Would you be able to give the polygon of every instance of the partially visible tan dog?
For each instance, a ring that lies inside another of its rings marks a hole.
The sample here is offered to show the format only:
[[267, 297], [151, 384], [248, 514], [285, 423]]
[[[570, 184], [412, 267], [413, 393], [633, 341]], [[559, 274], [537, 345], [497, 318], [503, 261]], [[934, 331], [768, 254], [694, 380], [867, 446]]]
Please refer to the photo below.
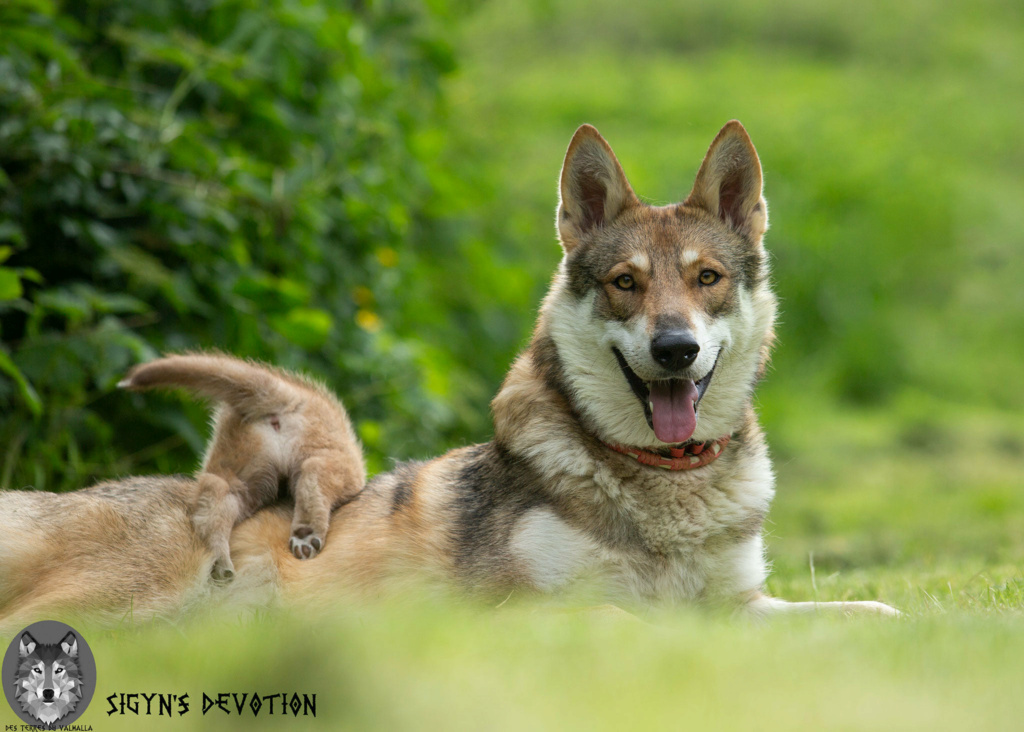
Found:
[[359, 445], [343, 406], [326, 388], [312, 380], [273, 368], [219, 354], [196, 353], [170, 356], [137, 366], [118, 386], [135, 391], [161, 387], [180, 387], [218, 401], [213, 433], [197, 479], [200, 488], [193, 519], [197, 531], [215, 555], [212, 573], [215, 579], [229, 582], [235, 574], [229, 547], [230, 532], [240, 522], [277, 499], [281, 480], [287, 480], [295, 502], [289, 547], [297, 559], [314, 558], [323, 548], [332, 511], [358, 494], [365, 482], [365, 470]]

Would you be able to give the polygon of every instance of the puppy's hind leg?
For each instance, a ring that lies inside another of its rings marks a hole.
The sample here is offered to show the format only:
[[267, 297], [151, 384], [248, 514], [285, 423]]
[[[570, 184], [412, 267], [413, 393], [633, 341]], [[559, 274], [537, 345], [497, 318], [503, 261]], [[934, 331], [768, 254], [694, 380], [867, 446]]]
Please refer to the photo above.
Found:
[[331, 454], [310, 457], [303, 461], [292, 488], [295, 504], [289, 548], [298, 559], [308, 559], [316, 556], [323, 548], [333, 506], [340, 500], [358, 491], [359, 486], [347, 485], [356, 482], [351, 476], [352, 472], [340, 457]]
[[234, 476], [230, 482], [219, 476], [211, 473], [203, 473], [198, 476], [199, 492], [195, 510], [193, 514], [193, 524], [200, 537], [212, 552], [215, 558], [211, 573], [214, 580], [221, 582], [230, 582], [234, 576], [234, 569], [230, 555], [229, 540], [231, 532], [242, 516], [240, 494], [246, 487]]

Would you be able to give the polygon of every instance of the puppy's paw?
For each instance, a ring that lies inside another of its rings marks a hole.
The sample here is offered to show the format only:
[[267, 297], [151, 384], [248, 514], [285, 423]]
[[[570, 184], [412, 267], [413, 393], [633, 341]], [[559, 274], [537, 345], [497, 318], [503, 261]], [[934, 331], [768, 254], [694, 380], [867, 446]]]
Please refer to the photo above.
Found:
[[233, 565], [229, 558], [219, 558], [215, 561], [211, 571], [211, 576], [214, 581], [221, 584], [226, 584], [232, 582], [234, 578], [234, 570]]
[[322, 538], [314, 533], [312, 528], [305, 526], [294, 529], [289, 543], [289, 547], [294, 556], [301, 560], [313, 558], [320, 552], [323, 546], [323, 542]]

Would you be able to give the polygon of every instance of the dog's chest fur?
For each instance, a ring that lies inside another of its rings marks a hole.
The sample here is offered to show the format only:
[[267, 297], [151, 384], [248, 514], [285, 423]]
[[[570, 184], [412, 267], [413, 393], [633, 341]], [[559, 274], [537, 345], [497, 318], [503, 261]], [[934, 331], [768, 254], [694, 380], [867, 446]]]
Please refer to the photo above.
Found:
[[[723, 594], [716, 585], [732, 585], [740, 575], [757, 575], [752, 584], [763, 581], [760, 530], [772, 493], [768, 462], [742, 445], [737, 445], [716, 464], [690, 473], [676, 473], [650, 468], [613, 453], [593, 461], [587, 476], [565, 474], [549, 483], [555, 497], [552, 504], [526, 512], [513, 529], [511, 548], [516, 559], [528, 569], [530, 583], [547, 590], [558, 580], [566, 582], [588, 571], [599, 573], [615, 594], [672, 600]], [[584, 465], [589, 461], [581, 456], [577, 464]], [[515, 540], [529, 535], [530, 541]]]

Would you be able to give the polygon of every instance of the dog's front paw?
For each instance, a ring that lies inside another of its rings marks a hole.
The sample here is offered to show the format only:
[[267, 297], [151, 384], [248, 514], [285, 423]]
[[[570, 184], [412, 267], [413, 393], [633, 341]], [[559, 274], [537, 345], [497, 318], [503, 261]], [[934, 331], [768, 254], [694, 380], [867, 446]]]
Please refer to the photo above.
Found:
[[857, 601], [844, 603], [843, 611], [848, 614], [879, 615], [889, 617], [899, 617], [903, 614], [897, 609], [884, 603], [876, 601]]
[[300, 560], [313, 558], [321, 551], [323, 544], [323, 540], [313, 532], [313, 529], [307, 526], [294, 528], [289, 544], [290, 549], [294, 556]]

